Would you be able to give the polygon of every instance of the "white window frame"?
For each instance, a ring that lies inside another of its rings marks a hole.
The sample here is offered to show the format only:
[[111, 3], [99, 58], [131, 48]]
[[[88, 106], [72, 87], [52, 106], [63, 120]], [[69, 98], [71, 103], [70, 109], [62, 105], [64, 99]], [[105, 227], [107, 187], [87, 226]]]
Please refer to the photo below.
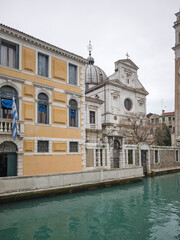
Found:
[[[51, 78], [51, 71], [50, 73], [51, 70], [51, 66], [50, 68], [51, 64], [51, 56], [46, 53], [39, 51], [37, 51], [36, 54], [36, 74], [41, 77], [47, 78]], [[45, 76], [39, 75], [38, 71], [39, 67], [38, 63], [39, 63], [38, 57], [39, 55], [40, 54], [48, 57], [48, 76]]]
[[[160, 162], [160, 152], [159, 151], [161, 150], [157, 149], [154, 149], [154, 164], [159, 164]], [[158, 151], [158, 162], [155, 162], [155, 151]]]
[[[72, 85], [70, 86], [74, 86], [78, 87], [79, 85], [79, 65], [76, 64], [71, 62], [68, 62], [67, 67], [67, 80], [68, 84]], [[69, 65], [77, 66], [76, 67], [76, 79], [77, 77], [76, 81], [76, 85], [69, 82]]]
[[[73, 128], [77, 129], [81, 127], [80, 124], [80, 98], [78, 97], [74, 94], [75, 95], [71, 94], [73, 95], [67, 95], [67, 104], [68, 102], [67, 107], [67, 121], [68, 119], [67, 126], [69, 128]], [[69, 115], [69, 111], [70, 107], [69, 103], [71, 99], [76, 101], [77, 103], [78, 118], [78, 125], [77, 127], [71, 126], [70, 127], [69, 120], [70, 122]]]

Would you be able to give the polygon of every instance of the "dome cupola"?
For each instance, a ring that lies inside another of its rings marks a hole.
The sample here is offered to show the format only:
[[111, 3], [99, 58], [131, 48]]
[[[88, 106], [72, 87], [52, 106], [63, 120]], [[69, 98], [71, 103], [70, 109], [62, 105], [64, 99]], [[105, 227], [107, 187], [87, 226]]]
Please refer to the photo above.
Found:
[[95, 65], [94, 64], [94, 59], [91, 55], [92, 48], [91, 41], [89, 41], [88, 49], [89, 51], [89, 57], [87, 58], [88, 62], [85, 67], [85, 77], [86, 89], [87, 89], [96, 85], [103, 83], [106, 79], [107, 77], [105, 73], [102, 69]]

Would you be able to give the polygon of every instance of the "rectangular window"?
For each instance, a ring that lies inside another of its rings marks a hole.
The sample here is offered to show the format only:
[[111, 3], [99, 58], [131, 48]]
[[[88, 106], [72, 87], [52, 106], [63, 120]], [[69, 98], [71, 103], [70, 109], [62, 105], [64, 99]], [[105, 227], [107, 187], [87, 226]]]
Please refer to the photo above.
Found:
[[73, 85], [77, 85], [77, 66], [70, 64], [69, 65], [69, 83]]
[[178, 150], [176, 150], [176, 161], [179, 161], [178, 156]]
[[70, 152], [78, 152], [78, 142], [70, 142]]
[[40, 123], [47, 124], [48, 122], [48, 112], [47, 114], [48, 110], [47, 112], [48, 108], [47, 105], [39, 104], [38, 107], [38, 123]]
[[102, 167], [103, 165], [103, 152], [101, 148], [100, 150], [100, 163]]
[[158, 163], [158, 150], [155, 150], [155, 163]]
[[156, 123], [159, 123], [159, 119], [157, 118], [155, 119]]
[[90, 111], [90, 124], [95, 124], [95, 112], [94, 111]]
[[96, 166], [98, 166], [98, 150], [96, 148]]
[[38, 75], [45, 76], [43, 77], [48, 77], [48, 56], [44, 55], [45, 54], [38, 53]]
[[168, 117], [168, 120], [171, 121], [171, 117]]
[[175, 121], [175, 117], [173, 117], [173, 121]]
[[19, 68], [19, 45], [2, 39], [0, 37], [0, 63], [1, 65], [13, 68]]
[[133, 164], [133, 150], [128, 150], [128, 164]]
[[162, 121], [165, 122], [165, 118], [163, 116]]
[[151, 119], [151, 122], [154, 123], [154, 119]]
[[39, 139], [38, 144], [38, 152], [49, 152], [49, 142], [47, 141], [40, 141]]
[[78, 127], [78, 111], [74, 109], [70, 109], [69, 114], [69, 125], [72, 127]]

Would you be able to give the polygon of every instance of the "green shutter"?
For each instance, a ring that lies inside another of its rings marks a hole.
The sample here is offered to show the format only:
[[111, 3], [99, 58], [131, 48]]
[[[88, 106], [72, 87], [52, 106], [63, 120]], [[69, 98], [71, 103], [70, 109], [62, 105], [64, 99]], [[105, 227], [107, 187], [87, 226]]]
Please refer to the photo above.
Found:
[[15, 68], [19, 69], [19, 46], [20, 45], [16, 44], [16, 50], [15, 63]]
[[7, 176], [17, 176], [17, 155], [15, 154], [8, 154], [7, 167]]

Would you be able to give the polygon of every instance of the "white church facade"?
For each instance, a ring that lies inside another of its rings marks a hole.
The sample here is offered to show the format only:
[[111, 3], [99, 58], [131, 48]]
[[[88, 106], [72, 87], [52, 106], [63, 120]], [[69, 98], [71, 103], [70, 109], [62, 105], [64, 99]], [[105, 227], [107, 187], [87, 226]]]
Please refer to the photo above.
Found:
[[85, 76], [86, 92], [86, 167], [89, 169], [93, 169], [98, 167], [105, 168], [122, 168], [136, 166], [142, 166], [136, 153], [136, 147], [127, 145], [125, 141], [126, 137], [124, 131], [118, 127], [119, 122], [133, 115], [140, 114], [145, 117], [146, 113], [146, 97], [148, 93], [145, 89], [140, 81], [139, 81], [137, 73], [138, 68], [130, 58], [115, 61], [115, 72], [108, 77], [102, 69], [94, 65], [94, 60], [91, 54], [91, 44], [90, 46], [88, 63], [85, 67], [84, 76]]

